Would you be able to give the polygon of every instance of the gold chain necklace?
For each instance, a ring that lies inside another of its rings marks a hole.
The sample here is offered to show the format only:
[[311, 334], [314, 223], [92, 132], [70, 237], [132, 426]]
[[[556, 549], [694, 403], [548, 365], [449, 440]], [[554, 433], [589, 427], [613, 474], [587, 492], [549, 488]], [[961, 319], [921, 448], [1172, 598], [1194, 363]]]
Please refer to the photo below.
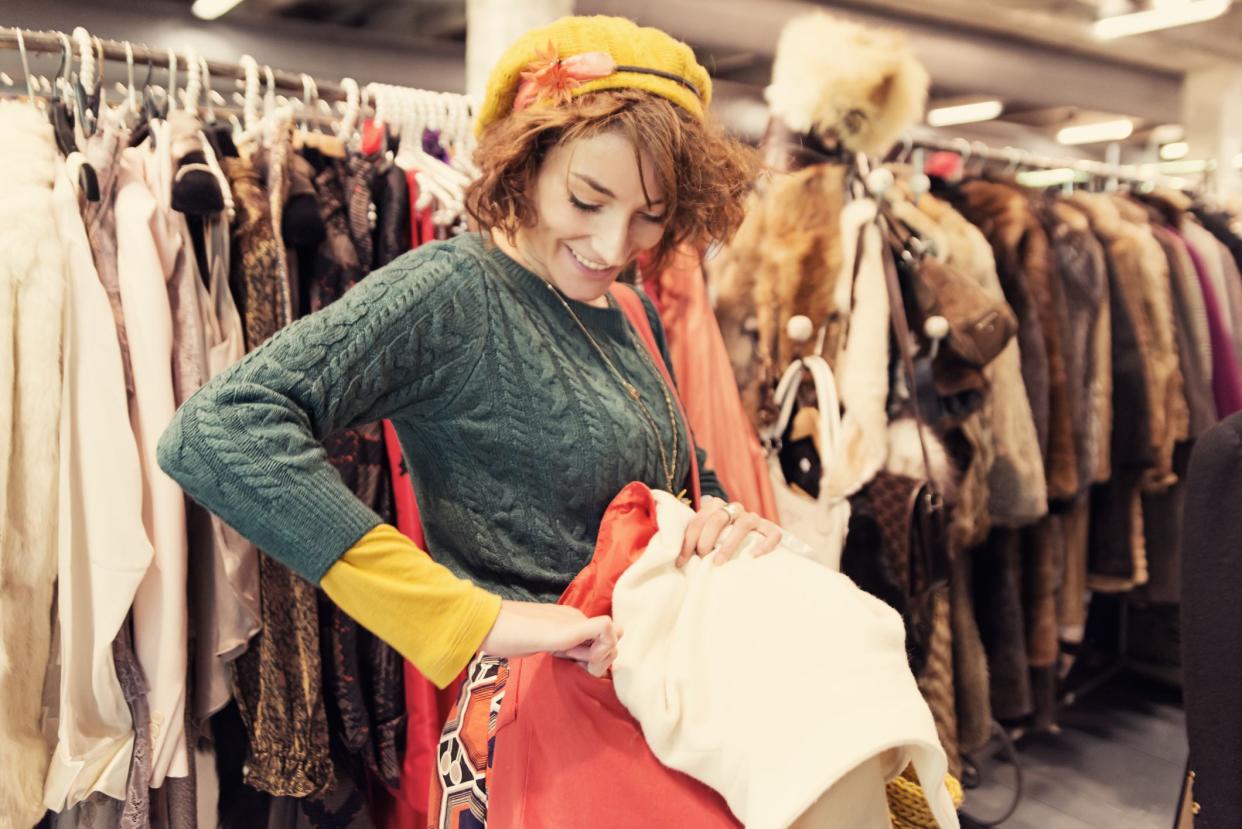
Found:
[[[557, 298], [599, 355], [616, 380], [638, 406], [639, 412], [655, 436], [662, 469], [664, 473], [668, 493], [675, 493], [674, 480], [679, 458], [679, 425], [672, 400], [662, 376], [651, 357], [642, 346], [635, 341], [635, 347], [644, 358], [655, 374], [663, 395], [672, 430], [672, 441], [671, 462], [666, 451], [661, 433], [654, 416], [642, 400], [639, 390], [622, 375], [561, 293], [550, 282], [544, 281], [547, 288]], [[613, 308], [612, 299], [608, 296], [609, 305]]]

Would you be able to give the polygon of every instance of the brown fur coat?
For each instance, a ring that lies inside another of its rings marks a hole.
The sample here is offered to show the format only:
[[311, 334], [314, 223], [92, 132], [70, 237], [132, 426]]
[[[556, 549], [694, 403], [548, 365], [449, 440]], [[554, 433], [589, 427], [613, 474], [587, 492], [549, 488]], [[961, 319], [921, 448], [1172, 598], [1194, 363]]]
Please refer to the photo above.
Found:
[[[844, 168], [831, 165], [818, 165], [775, 178], [752, 198], [745, 221], [727, 249], [708, 266], [718, 316], [747, 410], [755, 417], [763, 403], [764, 384], [773, 384], [790, 360], [809, 352], [815, 342], [799, 345], [787, 336], [788, 319], [797, 314], [807, 315], [816, 325], [826, 324], [835, 309], [832, 296], [841, 264], [840, 215], [844, 200]], [[831, 365], [836, 358], [825, 353]]]
[[1013, 185], [976, 179], [962, 184], [955, 206], [985, 234], [994, 249], [998, 273], [1006, 297], [1019, 319], [1019, 342], [1023, 365], [1023, 375], [1044, 452], [1049, 499], [1071, 499], [1080, 489], [1073, 433], [1073, 422], [1059, 311], [1063, 304], [1060, 284], [1046, 234], [1026, 195]]
[[[1019, 341], [1015, 338], [984, 371], [990, 387], [982, 412], [987, 439], [991, 444], [992, 461], [987, 470], [987, 507], [992, 522], [1015, 528], [1035, 521], [1047, 512], [1047, 486], [1031, 403], [1024, 385]], [[1004, 298], [992, 249], [984, 235], [946, 202], [929, 195], [920, 199], [919, 208], [936, 222], [943, 233], [948, 247], [948, 261], [962, 273], [972, 277], [995, 297]]]

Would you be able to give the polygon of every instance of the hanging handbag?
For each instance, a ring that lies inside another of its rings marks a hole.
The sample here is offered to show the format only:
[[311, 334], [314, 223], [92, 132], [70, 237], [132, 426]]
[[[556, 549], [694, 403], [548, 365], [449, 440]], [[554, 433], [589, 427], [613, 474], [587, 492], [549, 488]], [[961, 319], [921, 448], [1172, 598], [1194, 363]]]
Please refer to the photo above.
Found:
[[[908, 598], [912, 607], [917, 605], [934, 590], [948, 583], [951, 568], [947, 512], [943, 498], [933, 478], [932, 466], [924, 432], [927, 427], [920, 404], [920, 386], [912, 355], [914, 351], [902, 291], [893, 257], [886, 255], [882, 257], [889, 298], [891, 322], [910, 395], [909, 399], [916, 426], [926, 477], [913, 496], [909, 563]], [[882, 229], [889, 223], [881, 220]]]
[[[842, 550], [848, 528], [850, 511], [848, 500], [828, 497], [828, 473], [837, 451], [840, 429], [840, 405], [831, 368], [822, 357], [812, 355], [795, 361], [785, 371], [777, 387], [774, 397], [777, 415], [774, 421], [764, 427], [761, 437], [768, 454], [768, 463], [775, 501], [783, 529], [810, 547], [812, 558], [833, 570], [839, 570]], [[780, 455], [798, 400], [800, 387], [809, 373], [817, 400], [818, 463], [820, 475], [815, 494], [811, 495], [791, 483], [782, 467]]]
[[948, 327], [933, 360], [937, 392], [944, 396], [986, 389], [981, 370], [996, 358], [1018, 331], [1018, 322], [1015, 314], [1003, 298], [993, 296], [975, 281], [964, 276], [947, 264], [927, 254], [923, 243], [911, 234], [887, 211], [883, 211], [885, 234], [904, 284], [908, 286], [911, 316], [921, 328], [933, 317], [943, 318]]

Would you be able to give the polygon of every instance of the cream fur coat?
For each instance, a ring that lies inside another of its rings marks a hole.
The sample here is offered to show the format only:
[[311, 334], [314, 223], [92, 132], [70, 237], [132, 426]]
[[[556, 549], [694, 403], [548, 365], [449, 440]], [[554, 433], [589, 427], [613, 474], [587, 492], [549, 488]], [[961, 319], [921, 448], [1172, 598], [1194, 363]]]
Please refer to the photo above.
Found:
[[0, 101], [0, 181], [4, 181], [5, 195], [0, 202], [0, 770], [0, 818], [19, 828], [36, 824], [43, 814], [43, 783], [50, 753], [42, 733], [42, 691], [50, 650], [52, 592], [56, 567], [58, 433], [62, 388], [62, 342], [66, 273], [53, 207], [53, 186], [57, 151], [47, 118], [26, 104]]

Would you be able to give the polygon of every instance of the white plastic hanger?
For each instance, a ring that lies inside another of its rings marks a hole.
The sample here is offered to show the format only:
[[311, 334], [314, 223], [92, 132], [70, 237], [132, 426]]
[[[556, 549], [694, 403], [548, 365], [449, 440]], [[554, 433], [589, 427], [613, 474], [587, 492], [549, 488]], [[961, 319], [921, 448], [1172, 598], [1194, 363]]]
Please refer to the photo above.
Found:
[[256, 141], [261, 135], [261, 124], [259, 110], [259, 68], [256, 60], [251, 55], [243, 55], [238, 61], [244, 72], [244, 93], [242, 97], [243, 118], [242, 129], [238, 130], [238, 123], [233, 116], [235, 133], [234, 138], [236, 144], [240, 145]]
[[360, 88], [353, 78], [342, 78], [341, 87], [346, 91], [346, 100], [343, 111], [342, 120], [336, 136], [347, 142], [354, 134], [359, 108]]

